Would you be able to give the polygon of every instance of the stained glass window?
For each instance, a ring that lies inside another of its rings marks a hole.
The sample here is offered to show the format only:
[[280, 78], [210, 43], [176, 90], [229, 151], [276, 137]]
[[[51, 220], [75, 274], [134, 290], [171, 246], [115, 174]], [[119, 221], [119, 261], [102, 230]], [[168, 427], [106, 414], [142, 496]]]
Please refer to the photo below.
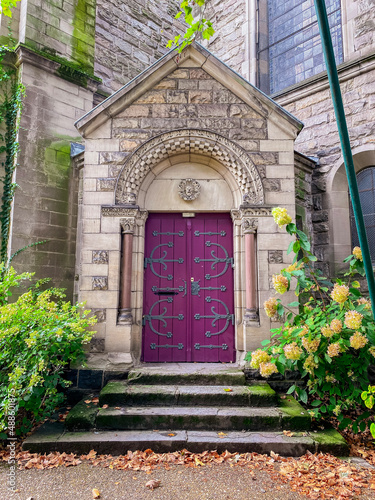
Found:
[[[369, 244], [372, 263], [375, 264], [375, 167], [371, 166], [361, 171], [357, 176], [357, 180], [361, 204], [363, 213], [367, 236]], [[356, 246], [360, 246], [353, 211], [350, 203], [351, 221], [352, 247]]]
[[[319, 32], [313, 0], [268, 0], [269, 63], [270, 93], [276, 93], [290, 86], [300, 82], [323, 71], [325, 67]], [[334, 50], [337, 64], [343, 61], [340, 0], [326, 0], [326, 4]]]

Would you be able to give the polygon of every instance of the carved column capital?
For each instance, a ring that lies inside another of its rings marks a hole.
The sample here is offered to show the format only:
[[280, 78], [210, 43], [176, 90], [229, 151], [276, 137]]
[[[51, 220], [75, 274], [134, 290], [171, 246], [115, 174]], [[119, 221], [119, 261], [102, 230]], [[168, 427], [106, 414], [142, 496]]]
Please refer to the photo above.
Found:
[[133, 234], [134, 232], [135, 227], [136, 223], [136, 218], [134, 217], [128, 217], [126, 218], [120, 219], [120, 223], [123, 235], [124, 234]]
[[252, 234], [256, 232], [259, 224], [257, 223], [259, 222], [257, 218], [250, 218], [246, 217], [242, 219], [242, 230], [244, 234]]

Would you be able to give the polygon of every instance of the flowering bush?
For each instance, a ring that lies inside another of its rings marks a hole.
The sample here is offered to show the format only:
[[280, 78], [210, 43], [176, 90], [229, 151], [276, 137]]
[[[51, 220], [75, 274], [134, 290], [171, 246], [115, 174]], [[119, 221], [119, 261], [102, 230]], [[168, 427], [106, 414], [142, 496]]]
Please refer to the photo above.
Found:
[[5, 438], [8, 432], [9, 436], [24, 434], [36, 423], [41, 421], [52, 413], [55, 407], [62, 402], [64, 396], [59, 390], [59, 386], [65, 387], [70, 384], [63, 379], [63, 369], [69, 362], [84, 358], [84, 344], [90, 341], [94, 332], [87, 330], [97, 319], [88, 317], [89, 311], [82, 311], [82, 304], [74, 306], [63, 300], [65, 296], [62, 289], [52, 288], [42, 291], [40, 285], [47, 280], [42, 280], [12, 303], [7, 302], [11, 287], [18, 286], [20, 282], [31, 277], [29, 273], [17, 275], [13, 268], [6, 268], [2, 262], [0, 269], [0, 338], [0, 438]]
[[[342, 415], [343, 411], [352, 409], [362, 404], [361, 394], [368, 386], [367, 368], [375, 356], [375, 326], [369, 300], [361, 295], [359, 282], [354, 280], [356, 274], [364, 275], [361, 250], [357, 247], [353, 250], [353, 254], [344, 260], [349, 264], [349, 269], [343, 280], [337, 279], [335, 283], [330, 282], [313, 264], [317, 259], [311, 252], [310, 244], [305, 233], [297, 229], [284, 209], [276, 208], [273, 212], [275, 222], [281, 227], [286, 226], [286, 231], [294, 237], [288, 249], [288, 253], [294, 252], [295, 256], [292, 264], [273, 276], [273, 285], [276, 293], [281, 294], [288, 290], [293, 279], [296, 283], [295, 293], [300, 300], [284, 306], [279, 298], [271, 297], [263, 304], [267, 315], [285, 322], [279, 327], [271, 330], [272, 340], [262, 341], [264, 348], [248, 354], [251, 367], [259, 369], [262, 376], [267, 377], [277, 371], [283, 374], [286, 369], [299, 370], [302, 376], [308, 378], [306, 389], [293, 385], [287, 393], [294, 393], [302, 402], [307, 403], [309, 395], [313, 400], [310, 413], [318, 419], [324, 415], [337, 415], [342, 429], [353, 422]], [[364, 411], [354, 424], [352, 429], [364, 429], [366, 425], [364, 420], [369, 414]]]

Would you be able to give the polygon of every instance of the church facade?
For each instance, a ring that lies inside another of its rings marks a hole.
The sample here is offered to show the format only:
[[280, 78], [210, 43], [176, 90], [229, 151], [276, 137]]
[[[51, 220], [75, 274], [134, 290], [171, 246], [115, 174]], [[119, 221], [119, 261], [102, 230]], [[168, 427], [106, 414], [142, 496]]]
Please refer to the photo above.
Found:
[[[272, 294], [272, 276], [292, 260], [286, 253], [289, 237], [272, 222], [271, 207], [283, 206], [309, 235], [324, 273], [335, 274], [357, 240], [351, 219], [347, 182], [311, 2], [237, 1], [209, 2], [217, 33], [206, 49], [195, 42], [180, 55], [165, 48], [166, 40], [183, 27], [173, 20], [179, 2], [130, 1], [84, 2], [22, 0], [12, 19], [13, 36], [20, 41], [13, 62], [27, 90], [19, 134], [20, 150], [17, 171], [17, 189], [13, 206], [10, 251], [44, 238], [47, 243], [21, 253], [13, 263], [17, 270], [36, 271], [38, 276], [48, 276], [98, 315], [97, 333], [90, 348], [93, 363], [241, 361], [248, 350], [258, 347], [273, 326], [261, 306]], [[331, 2], [327, 4], [370, 245], [375, 260], [375, 202], [374, 21], [369, 0]], [[1, 19], [1, 36], [6, 37], [6, 20]]]

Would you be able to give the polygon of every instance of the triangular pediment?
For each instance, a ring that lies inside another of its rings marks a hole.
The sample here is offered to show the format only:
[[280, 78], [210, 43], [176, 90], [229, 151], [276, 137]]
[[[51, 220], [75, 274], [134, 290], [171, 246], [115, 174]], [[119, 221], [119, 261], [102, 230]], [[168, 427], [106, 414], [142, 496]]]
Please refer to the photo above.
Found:
[[[210, 79], [214, 82], [212, 86], [231, 95], [234, 104], [248, 106], [248, 116], [252, 119], [269, 119], [290, 138], [295, 138], [304, 125], [300, 121], [255, 87], [200, 45], [194, 42], [190, 45], [180, 54], [172, 50], [77, 121], [75, 125], [83, 137], [89, 137], [99, 127], [103, 126], [105, 122], [119, 115], [126, 116], [126, 109], [135, 104], [144, 102], [152, 91], [162, 88], [165, 81], [173, 75], [175, 79], [179, 77], [189, 79], [183, 74], [200, 71], [200, 80]], [[202, 99], [196, 103], [204, 105]]]

